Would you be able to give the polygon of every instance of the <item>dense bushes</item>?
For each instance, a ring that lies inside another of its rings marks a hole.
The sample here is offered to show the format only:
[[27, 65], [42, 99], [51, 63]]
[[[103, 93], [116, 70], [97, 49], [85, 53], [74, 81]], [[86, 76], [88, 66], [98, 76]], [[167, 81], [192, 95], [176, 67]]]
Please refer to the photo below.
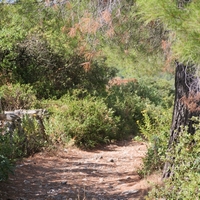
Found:
[[[149, 134], [155, 135], [162, 130], [158, 129], [156, 133], [151, 133], [159, 126], [166, 130], [163, 131], [167, 132], [169, 120], [169, 114], [165, 117], [166, 114], [169, 109], [168, 106], [173, 104], [170, 102], [168, 94], [171, 88], [167, 90], [165, 94], [163, 92], [162, 96], [159, 96], [161, 90], [167, 89], [166, 85], [158, 86], [156, 91], [154, 88], [154, 96], [149, 97], [149, 85], [147, 84], [145, 89], [145, 82], [142, 86], [140, 83], [130, 83], [126, 85], [114, 86], [107, 89], [107, 95], [105, 98], [88, 95], [88, 91], [80, 90], [74, 90], [74, 92], [64, 96], [59, 100], [54, 101], [50, 100], [45, 103], [51, 113], [49, 120], [45, 124], [47, 133], [51, 137], [53, 141], [64, 143], [69, 140], [73, 139], [75, 144], [81, 147], [94, 147], [100, 143], [104, 143], [114, 139], [120, 139], [125, 138], [130, 135], [136, 136], [140, 131], [147, 130], [147, 116], [144, 115], [144, 111], [148, 109], [148, 116], [151, 124], [149, 125], [151, 129]], [[163, 117], [163, 121], [158, 121], [159, 117]], [[157, 113], [161, 115], [157, 118]], [[161, 99], [165, 96], [165, 100]], [[163, 138], [161, 143], [164, 143]], [[143, 135], [145, 135], [144, 131]]]
[[143, 161], [143, 165], [139, 172], [142, 177], [151, 173], [156, 170], [162, 169], [164, 163], [165, 155], [167, 148], [169, 137], [169, 132], [171, 124], [172, 111], [174, 98], [173, 95], [173, 89], [171, 81], [167, 81], [166, 79], [160, 79], [156, 78], [155, 80], [148, 79], [141, 80], [141, 88], [139, 88], [138, 93], [144, 96], [149, 99], [150, 103], [146, 104], [146, 108], [141, 111], [142, 116], [142, 120], [137, 121], [138, 127], [140, 132], [144, 139], [148, 141], [148, 150], [146, 155]]
[[41, 99], [46, 97], [46, 99], [55, 97], [59, 98], [70, 90], [75, 89], [84, 89], [91, 93], [95, 92], [100, 93], [105, 92], [105, 87], [110, 78], [115, 77], [117, 70], [114, 68], [108, 68], [106, 64], [104, 59], [98, 58], [86, 62], [84, 55], [74, 52], [70, 52], [60, 55], [61, 52], [55, 52], [55, 50], [51, 48], [46, 40], [40, 36], [36, 35], [30, 36], [19, 44], [16, 51], [16, 57], [12, 59], [14, 60], [15, 70], [13, 70], [13, 83], [29, 84], [33, 87], [36, 92], [37, 98]]
[[137, 134], [138, 132], [137, 120], [142, 120], [142, 116], [141, 111], [145, 109], [145, 101], [147, 100], [142, 100], [142, 98], [141, 97], [137, 95], [135, 89], [133, 92], [131, 89], [132, 83], [128, 84], [129, 85], [114, 86], [109, 90], [108, 95], [106, 99], [106, 103], [107, 103], [109, 107], [113, 109], [115, 116], [121, 117], [120, 118], [120, 131], [124, 134], [128, 135], [129, 134]]
[[141, 173], [150, 173], [153, 169], [157, 169], [163, 162], [161, 158], [164, 154], [166, 147], [167, 133], [169, 129], [171, 114], [172, 98], [169, 94], [171, 93], [171, 85], [166, 82], [155, 82], [145, 79], [143, 81], [133, 82], [123, 85], [114, 86], [106, 89], [106, 83], [110, 76], [106, 75], [111, 73], [106, 73], [102, 72], [103, 74], [99, 76], [99, 80], [105, 88], [100, 89], [101, 92], [97, 93], [98, 89], [90, 86], [92, 81], [82, 85], [88, 85], [86, 89], [71, 90], [59, 99], [55, 100], [44, 100], [39, 102], [36, 97], [34, 90], [28, 85], [20, 85], [20, 84], [4, 86], [1, 89], [1, 98], [4, 109], [15, 109], [46, 108], [49, 112], [48, 118], [44, 118], [45, 134], [42, 130], [37, 118], [25, 116], [22, 118], [21, 125], [23, 130], [22, 132], [16, 127], [10, 138], [10, 134], [1, 135], [1, 143], [0, 154], [6, 163], [10, 166], [8, 161], [12, 162], [15, 159], [22, 156], [27, 156], [41, 150], [46, 145], [65, 144], [71, 141], [80, 148], [90, 148], [116, 140], [123, 139], [130, 135], [135, 136], [140, 132], [151, 144]]
[[[28, 116], [29, 115], [24, 115], [21, 120], [19, 119], [13, 124], [10, 122], [1, 121], [0, 138], [0, 180], [6, 179], [13, 168], [13, 165], [16, 159], [21, 157], [28, 156], [36, 152], [40, 151], [47, 141], [45, 134], [41, 129], [42, 128], [37, 118]], [[34, 91], [31, 86], [27, 85], [22, 85], [18, 84], [14, 85], [10, 85], [5, 85], [0, 88], [1, 98], [1, 113], [6, 110], [7, 111], [13, 111], [16, 109], [28, 109], [40, 107], [38, 102]], [[15, 130], [13, 131], [9, 128], [7, 128], [12, 126]]]
[[[172, 93], [173, 89], [171, 82], [164, 79], [159, 79], [147, 78], [143, 77], [143, 79], [140, 79], [136, 82], [130, 82], [124, 85], [115, 85], [109, 89], [108, 94], [106, 100], [108, 106], [114, 110], [116, 116], [120, 116], [120, 128], [123, 133], [136, 135], [139, 132], [143, 132], [148, 127], [144, 127], [144, 130], [141, 129], [143, 124], [145, 126], [146, 123], [144, 113], [146, 111], [148, 111], [148, 116], [150, 121], [149, 127], [153, 129], [153, 127], [158, 125], [162, 126], [158, 120], [155, 125], [154, 123], [155, 119], [153, 119], [157, 117], [155, 110], [158, 110], [159, 115], [163, 111], [167, 111], [161, 115], [165, 118], [165, 114], [169, 114], [167, 112], [172, 106], [173, 102], [173, 97]], [[170, 124], [168, 120], [165, 125], [169, 123], [165, 128], [167, 129]], [[154, 135], [153, 131], [149, 129], [150, 134]], [[169, 119], [169, 115], [167, 116]]]
[[14, 165], [12, 157], [13, 157], [12, 151], [13, 151], [10, 139], [10, 135], [2, 135], [2, 131], [3, 131], [1, 128], [0, 139], [0, 181], [2, 180], [6, 180], [8, 177], [9, 173], [12, 173], [14, 168]]
[[1, 87], [0, 88], [0, 97], [1, 101], [0, 104], [2, 110], [6, 110], [25, 109], [31, 108], [36, 106], [37, 102], [35, 91], [33, 90], [32, 86], [28, 85], [29, 84], [24, 85], [16, 84], [8, 84], [10, 85], [5, 85]]
[[14, 167], [13, 169], [13, 164], [11, 162], [8, 158], [3, 156], [3, 155], [0, 154], [0, 181], [8, 179], [8, 175], [11, 173], [13, 173]]
[[169, 134], [171, 119], [172, 107], [168, 108], [169, 109], [164, 108], [161, 106], [156, 107], [152, 106], [148, 106], [147, 109], [142, 111], [143, 119], [142, 121], [138, 123], [139, 128], [142, 135], [148, 142], [148, 150], [146, 155], [143, 160], [143, 164], [142, 168], [138, 171], [141, 176], [143, 177], [150, 174], [156, 170], [159, 170], [163, 168], [165, 160], [165, 154], [168, 146]]
[[[117, 138], [118, 131], [119, 117], [114, 117], [113, 110], [108, 108], [102, 99], [94, 97], [87, 96], [81, 99], [76, 96], [65, 95], [58, 101], [52, 103], [53, 107], [52, 114], [46, 124], [46, 130], [48, 134], [52, 139], [54, 141], [65, 143], [68, 139], [73, 139], [76, 146], [90, 148], [102, 143], [106, 143], [112, 140]], [[48, 102], [49, 105], [52, 102]]]
[[[167, 158], [172, 160], [173, 164], [171, 170], [172, 174], [171, 178], [165, 180], [164, 186], [155, 187], [149, 194], [147, 199], [151, 200], [152, 199], [182, 199], [186, 200], [193, 199], [199, 199], [200, 197], [200, 161], [199, 157], [200, 151], [199, 152], [200, 146], [200, 135], [199, 128], [200, 128], [199, 123], [196, 126], [196, 133], [193, 135], [187, 133], [187, 131], [183, 131], [180, 135], [178, 143], [172, 147], [168, 153]], [[199, 122], [199, 118], [197, 121]]]

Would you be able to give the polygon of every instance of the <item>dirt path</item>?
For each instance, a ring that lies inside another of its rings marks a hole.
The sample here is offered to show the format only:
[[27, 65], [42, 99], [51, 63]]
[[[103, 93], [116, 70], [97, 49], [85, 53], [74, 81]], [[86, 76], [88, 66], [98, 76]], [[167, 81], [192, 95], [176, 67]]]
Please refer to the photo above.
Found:
[[0, 184], [0, 199], [4, 200], [84, 200], [140, 200], [144, 199], [151, 184], [151, 182], [159, 182], [159, 175], [153, 175], [147, 179], [142, 179], [138, 176], [137, 171], [141, 164], [146, 151], [146, 145], [143, 143], [125, 141], [118, 144], [113, 144], [97, 150], [89, 151], [82, 151], [72, 147], [60, 150], [53, 154], [43, 152], [26, 159], [18, 163], [15, 176], [11, 176], [8, 181]]

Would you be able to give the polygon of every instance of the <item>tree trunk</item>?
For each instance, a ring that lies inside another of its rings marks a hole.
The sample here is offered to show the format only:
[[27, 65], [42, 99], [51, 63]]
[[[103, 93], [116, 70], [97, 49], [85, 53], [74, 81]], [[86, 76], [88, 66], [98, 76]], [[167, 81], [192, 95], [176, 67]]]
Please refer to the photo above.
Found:
[[[198, 111], [194, 108], [190, 108], [190, 106], [189, 105], [192, 99], [199, 91], [198, 89], [199, 85], [199, 79], [196, 75], [195, 77], [196, 70], [195, 66], [186, 66], [182, 64], [178, 63], [176, 64], [175, 83], [175, 95], [174, 106], [172, 122], [170, 133], [170, 137], [168, 147], [168, 151], [171, 151], [174, 145], [176, 145], [178, 139], [179, 133], [183, 130], [185, 126], [188, 126], [188, 131], [190, 134], [194, 134], [195, 132], [193, 125], [194, 122], [190, 119], [194, 116], [198, 116], [199, 115], [199, 111]], [[173, 173], [172, 168], [173, 170], [173, 158], [167, 158], [167, 160], [165, 164], [163, 174], [163, 178], [167, 178], [171, 176]]]

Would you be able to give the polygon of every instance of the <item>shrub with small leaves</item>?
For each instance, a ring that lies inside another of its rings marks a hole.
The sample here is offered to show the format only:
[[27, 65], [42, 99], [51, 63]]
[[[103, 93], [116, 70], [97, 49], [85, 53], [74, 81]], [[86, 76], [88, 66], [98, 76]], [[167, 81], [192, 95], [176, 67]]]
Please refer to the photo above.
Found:
[[2, 108], [0, 109], [7, 110], [24, 109], [28, 109], [36, 105], [37, 103], [37, 102], [34, 90], [33, 89], [30, 85], [16, 84], [8, 84], [10, 85], [5, 85], [0, 88], [0, 92], [1, 104]]
[[54, 141], [59, 142], [65, 142], [73, 139], [75, 144], [79, 147], [89, 148], [97, 146], [99, 144], [106, 143], [113, 139], [116, 139], [118, 136], [118, 129], [119, 117], [115, 117], [113, 110], [107, 107], [103, 100], [95, 97], [87, 96], [81, 99], [80, 99], [75, 95], [71, 96], [69, 95], [65, 95], [59, 101], [55, 101], [53, 106], [52, 114], [49, 119], [45, 124], [46, 130], [48, 134]]
[[171, 120], [172, 107], [167, 109], [162, 107], [163, 106], [158, 106], [156, 107], [152, 105], [150, 105], [145, 108], [147, 109], [142, 111], [143, 119], [140, 123], [138, 120], [138, 125], [140, 129], [140, 131], [142, 135], [147, 141], [149, 146], [148, 149], [147, 153], [143, 160], [143, 164], [142, 168], [138, 171], [141, 176], [143, 177], [143, 176], [151, 174], [153, 171], [158, 170], [163, 168], [165, 155], [167, 148], [168, 143]]
[[[13, 151], [12, 146], [10, 142], [10, 136], [8, 135], [2, 135], [2, 133], [0, 133], [0, 181], [6, 180], [8, 178], [9, 174], [13, 172], [14, 168], [13, 169], [12, 157], [12, 153]], [[1, 132], [3, 131], [1, 128]]]
[[172, 174], [170, 178], [166, 179], [162, 187], [155, 187], [149, 194], [147, 200], [156, 199], [182, 199], [186, 200], [195, 199], [200, 199], [200, 158], [199, 160], [200, 154], [200, 125], [199, 123], [195, 125], [196, 127], [196, 132], [193, 136], [187, 132], [187, 129], [180, 134], [178, 143], [174, 144], [168, 152], [167, 159], [171, 158], [172, 165], [170, 170]]
[[0, 154], [0, 181], [6, 180], [8, 179], [8, 175], [11, 173], [13, 173], [13, 169], [14, 171], [13, 165], [10, 160], [6, 157]]

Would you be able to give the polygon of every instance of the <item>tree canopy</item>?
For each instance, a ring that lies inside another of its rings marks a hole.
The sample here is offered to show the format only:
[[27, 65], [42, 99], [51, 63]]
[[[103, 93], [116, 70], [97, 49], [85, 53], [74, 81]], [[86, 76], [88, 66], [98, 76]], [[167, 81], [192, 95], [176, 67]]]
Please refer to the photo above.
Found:
[[151, 23], [153, 21], [158, 21], [164, 24], [165, 28], [169, 33], [169, 41], [171, 45], [171, 49], [174, 61], [176, 59], [181, 62], [190, 63], [200, 63], [199, 53], [200, 51], [199, 47], [200, 45], [199, 36], [200, 38], [200, 28], [199, 30], [200, 21], [198, 20], [200, 12], [200, 1], [193, 1], [175, 0], [171, 1], [163, 0], [152, 0], [148, 1], [142, 0], [137, 1], [140, 11], [140, 15], [147, 23]]

